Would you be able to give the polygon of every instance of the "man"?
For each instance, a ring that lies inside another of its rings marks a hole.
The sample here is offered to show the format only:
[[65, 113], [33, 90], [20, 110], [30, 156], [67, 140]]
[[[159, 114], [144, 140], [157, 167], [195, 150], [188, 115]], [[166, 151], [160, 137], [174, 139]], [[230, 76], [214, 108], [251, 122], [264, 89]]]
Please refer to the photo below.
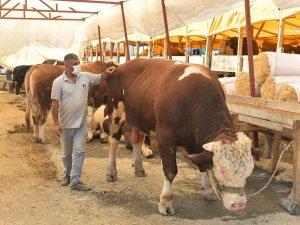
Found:
[[[105, 73], [98, 75], [80, 71], [80, 62], [77, 55], [71, 53], [66, 55], [64, 59], [65, 68], [65, 72], [54, 80], [52, 87], [51, 100], [52, 98], [52, 115], [54, 123], [54, 132], [60, 137], [62, 148], [62, 159], [64, 167], [65, 176], [61, 182], [62, 187], [70, 184], [71, 190], [84, 191], [91, 191], [91, 188], [80, 181], [84, 159], [85, 149], [85, 144], [87, 136], [87, 104], [89, 85], [92, 84], [99, 84], [101, 79], [106, 79], [109, 73], [114, 71], [113, 67], [107, 69]], [[72, 151], [74, 152], [73, 159], [72, 158]]]

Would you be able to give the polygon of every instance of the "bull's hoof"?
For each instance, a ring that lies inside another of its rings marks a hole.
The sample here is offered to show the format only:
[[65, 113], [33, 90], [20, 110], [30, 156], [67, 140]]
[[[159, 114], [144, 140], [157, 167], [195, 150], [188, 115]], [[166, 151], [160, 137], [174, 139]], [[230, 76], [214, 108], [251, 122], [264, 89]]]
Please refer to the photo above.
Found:
[[40, 144], [44, 144], [45, 142], [46, 141], [40, 138], [34, 138], [35, 142]]
[[216, 195], [214, 194], [206, 194], [208, 195], [204, 195], [204, 199], [208, 201], [217, 201], [218, 199]]
[[146, 177], [146, 173], [145, 170], [135, 170], [135, 172], [134, 172], [136, 177]]
[[202, 193], [204, 199], [208, 201], [214, 201], [218, 200], [218, 198], [211, 189], [205, 189], [207, 190], [203, 190]]
[[149, 159], [149, 158], [153, 158], [154, 154], [152, 153], [148, 153], [150, 154], [143, 154], [144, 158]]
[[100, 137], [99, 140], [100, 143], [103, 144], [108, 143], [108, 139], [104, 139]]
[[114, 175], [108, 174], [106, 175], [107, 181], [112, 182], [118, 181], [117, 180], [117, 175], [116, 174]]
[[175, 215], [175, 210], [172, 205], [172, 201], [168, 201], [170, 202], [159, 203], [158, 209], [161, 214], [166, 216], [171, 215]]
[[93, 141], [93, 139], [87, 138], [86, 141], [86, 143], [89, 143]]

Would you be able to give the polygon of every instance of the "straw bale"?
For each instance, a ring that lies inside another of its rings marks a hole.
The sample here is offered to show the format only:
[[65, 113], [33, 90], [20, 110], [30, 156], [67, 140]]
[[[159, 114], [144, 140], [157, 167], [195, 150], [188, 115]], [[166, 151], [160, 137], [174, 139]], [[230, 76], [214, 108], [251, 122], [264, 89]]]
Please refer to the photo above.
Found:
[[[250, 96], [250, 85], [249, 74], [245, 72], [241, 72], [237, 78], [235, 84], [235, 90], [237, 95], [246, 96]], [[255, 83], [255, 94], [256, 96], [260, 96], [260, 85], [259, 85]]]
[[261, 89], [261, 98], [268, 100], [274, 100], [275, 96], [276, 86], [275, 78], [272, 76], [268, 76], [264, 83], [262, 84]]
[[255, 81], [258, 85], [262, 85], [265, 81], [267, 77], [271, 75], [271, 70], [268, 56], [266, 54], [262, 53], [261, 53], [255, 57], [253, 62], [254, 64], [254, 71]]
[[298, 102], [297, 92], [296, 91], [291, 85], [282, 83], [282, 84], [277, 85], [275, 93], [275, 100], [279, 101], [294, 102]]

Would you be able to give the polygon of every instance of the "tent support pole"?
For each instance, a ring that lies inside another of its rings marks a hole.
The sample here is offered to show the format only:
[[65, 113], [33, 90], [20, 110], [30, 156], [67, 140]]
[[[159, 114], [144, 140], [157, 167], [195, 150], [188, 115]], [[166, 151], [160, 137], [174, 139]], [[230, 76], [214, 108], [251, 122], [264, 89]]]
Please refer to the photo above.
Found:
[[[99, 58], [100, 56], [100, 61], [104, 61], [102, 59], [103, 54], [102, 53], [102, 49], [101, 36], [101, 32], [99, 24], [98, 27], [98, 35], [99, 45], [100, 51]], [[98, 58], [97, 59], [98, 61]]]
[[238, 40], [237, 58], [237, 62], [236, 75], [235, 74], [236, 78], [240, 73], [242, 71], [243, 61], [242, 55], [243, 43], [243, 39], [244, 29], [240, 27], [241, 28], [238, 28], [239, 35]]
[[120, 2], [121, 9], [122, 15], [123, 26], [125, 39], [126, 47], [126, 61], [129, 61], [130, 60], [129, 45], [127, 33], [127, 31], [125, 17], [124, 11], [123, 2]]
[[283, 47], [282, 49], [284, 36], [285, 22], [283, 18], [282, 19], [281, 11], [280, 13], [279, 27], [278, 38], [276, 52], [279, 53], [284, 52], [284, 51]]
[[[251, 97], [255, 97], [255, 82], [254, 73], [253, 54], [253, 37], [251, 24], [250, 5], [249, 0], [244, 0], [245, 9], [246, 25], [247, 39], [248, 59], [249, 70], [250, 90], [250, 95]], [[253, 144], [256, 149], [258, 146], [258, 132], [256, 131], [254, 132], [253, 133]]]
[[164, 0], [161, 0], [162, 5], [162, 9], [164, 22], [166, 37], [167, 45], [167, 54], [170, 60], [171, 58], [172, 60], [172, 56], [170, 42], [169, 34], [168, 25], [166, 11], [165, 4]]
[[250, 5], [249, 0], [244, 0], [245, 6], [246, 27], [247, 35], [247, 39], [248, 57], [249, 71], [250, 89], [250, 95], [251, 97], [255, 97], [255, 83], [254, 75], [253, 56], [253, 50], [252, 39], [253, 41], [252, 33], [251, 22], [250, 9]]

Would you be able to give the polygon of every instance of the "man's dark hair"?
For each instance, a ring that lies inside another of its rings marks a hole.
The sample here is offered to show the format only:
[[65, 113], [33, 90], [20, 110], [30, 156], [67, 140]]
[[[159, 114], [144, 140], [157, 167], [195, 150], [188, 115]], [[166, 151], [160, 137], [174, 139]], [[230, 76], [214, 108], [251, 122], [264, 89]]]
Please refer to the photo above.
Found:
[[77, 60], [78, 58], [78, 56], [76, 54], [71, 53], [67, 54], [64, 58], [64, 63], [66, 64], [68, 61], [73, 59]]

